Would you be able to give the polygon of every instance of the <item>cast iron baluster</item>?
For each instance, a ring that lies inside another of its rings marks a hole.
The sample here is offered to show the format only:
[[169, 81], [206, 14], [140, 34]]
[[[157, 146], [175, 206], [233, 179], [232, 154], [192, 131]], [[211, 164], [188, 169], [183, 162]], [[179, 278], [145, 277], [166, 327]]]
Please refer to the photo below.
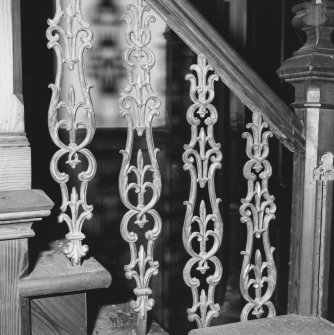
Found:
[[[183, 155], [184, 169], [189, 171], [191, 178], [191, 186], [189, 200], [184, 203], [187, 207], [184, 224], [183, 235], [184, 247], [192, 258], [187, 263], [184, 269], [184, 281], [191, 288], [193, 297], [193, 306], [188, 309], [188, 321], [196, 321], [199, 328], [208, 327], [212, 318], [218, 316], [220, 307], [214, 301], [215, 288], [222, 277], [222, 266], [220, 260], [215, 256], [222, 242], [223, 224], [219, 209], [220, 199], [216, 197], [215, 186], [215, 176], [216, 170], [221, 168], [222, 153], [220, 144], [216, 143], [214, 137], [214, 126], [218, 118], [217, 110], [212, 104], [215, 95], [214, 90], [214, 82], [218, 80], [218, 76], [214, 72], [213, 66], [208, 65], [205, 55], [199, 55], [197, 64], [191, 66], [191, 70], [196, 71], [197, 77], [191, 73], [185, 77], [191, 82], [190, 97], [193, 103], [188, 110], [187, 115], [188, 122], [191, 126], [191, 142], [185, 146], [185, 151]], [[207, 188], [212, 213], [207, 213], [207, 203], [202, 199], [199, 206], [199, 215], [195, 215], [198, 184], [201, 189]], [[206, 277], [207, 290], [203, 288], [199, 293], [201, 281], [192, 274], [194, 269], [204, 275], [211, 269], [214, 273]], [[213, 224], [213, 230], [208, 228], [209, 223]]]
[[[246, 198], [240, 200], [242, 204], [240, 208], [241, 222], [246, 223], [247, 229], [247, 237], [246, 250], [242, 252], [243, 258], [243, 262], [240, 280], [240, 287], [242, 295], [247, 302], [242, 312], [241, 317], [241, 321], [248, 321], [250, 312], [259, 319], [265, 313], [264, 306], [266, 306], [268, 317], [275, 316], [276, 312], [274, 305], [270, 300], [275, 289], [277, 273], [273, 256], [274, 248], [271, 246], [269, 236], [269, 227], [271, 220], [275, 219], [276, 206], [274, 203], [275, 198], [269, 194], [268, 187], [268, 181], [272, 173], [272, 168], [267, 158], [269, 154], [268, 138], [273, 136], [270, 130], [264, 131], [269, 126], [262, 119], [261, 113], [253, 112], [252, 123], [247, 124], [247, 129], [251, 129], [252, 132], [245, 132], [243, 136], [247, 141], [246, 153], [249, 159], [245, 164], [243, 173], [248, 182], [248, 192]], [[254, 252], [254, 238], [258, 240], [262, 238], [265, 261], [259, 248]], [[251, 262], [254, 254], [254, 264]]]
[[[154, 300], [149, 296], [153, 293], [149, 286], [150, 280], [153, 275], [157, 275], [159, 263], [153, 260], [154, 241], [160, 236], [162, 225], [161, 217], [154, 208], [161, 195], [161, 178], [157, 158], [157, 150], [154, 146], [152, 131], [152, 119], [159, 114], [160, 101], [157, 92], [151, 87], [151, 71], [155, 63], [155, 58], [153, 52], [148, 46], [151, 40], [150, 24], [155, 21], [155, 16], [145, 14], [151, 10], [143, 0], [135, 0], [135, 3], [128, 5], [129, 14], [124, 16], [127, 26], [126, 40], [129, 46], [123, 55], [124, 64], [128, 71], [128, 85], [121, 94], [120, 105], [120, 114], [127, 118], [128, 130], [126, 149], [122, 150], [123, 161], [119, 178], [119, 185], [120, 195], [123, 203], [128, 209], [121, 222], [121, 234], [125, 241], [129, 243], [131, 256], [130, 264], [124, 267], [127, 279], [135, 279], [136, 285], [134, 292], [138, 299], [133, 302], [133, 307], [138, 314], [137, 329], [137, 335], [146, 335], [147, 321], [147, 313], [153, 308]], [[137, 165], [131, 165], [135, 133], [140, 137], [145, 135], [148, 154], [146, 158], [141, 150], [137, 150]], [[137, 226], [138, 232], [145, 232], [146, 242], [138, 241], [138, 235], [130, 224]], [[150, 222], [150, 230], [146, 227]]]
[[[85, 50], [93, 47], [91, 43], [93, 36], [90, 26], [82, 17], [81, 8], [81, 0], [66, 0], [64, 7], [60, 0], [57, 0], [55, 18], [48, 20], [47, 36], [49, 49], [53, 48], [57, 58], [57, 69], [55, 83], [49, 86], [52, 90], [52, 96], [48, 114], [48, 121], [50, 136], [59, 149], [52, 158], [50, 166], [51, 176], [60, 184], [62, 197], [61, 213], [58, 218], [59, 222], [66, 221], [70, 232], [65, 236], [68, 242], [64, 248], [64, 253], [71, 261], [73, 265], [81, 265], [81, 259], [88, 251], [88, 245], [82, 245], [82, 240], [86, 237], [82, 232], [83, 222], [92, 218], [93, 206], [87, 204], [86, 200], [88, 183], [94, 177], [96, 170], [96, 162], [94, 156], [86, 147], [91, 141], [95, 132], [95, 117], [90, 95], [90, 87], [86, 81], [83, 61]], [[68, 184], [70, 179], [68, 174], [59, 170], [59, 162], [64, 156], [68, 156], [66, 163], [74, 170], [81, 165], [83, 158], [87, 163], [87, 169], [78, 174], [78, 179], [80, 183], [80, 189], [73, 187], [69, 195]], [[65, 96], [62, 86], [62, 79], [65, 69], [72, 71], [77, 70], [80, 87], [78, 93], [72, 84], [68, 90], [68, 97], [65, 101], [60, 97]], [[69, 139], [68, 145], [59, 135], [60, 130], [68, 131]], [[85, 132], [84, 140], [77, 142], [77, 133], [79, 129]], [[82, 99], [77, 101], [76, 95], [81, 95]], [[61, 118], [60, 114], [61, 110], [66, 117]]]

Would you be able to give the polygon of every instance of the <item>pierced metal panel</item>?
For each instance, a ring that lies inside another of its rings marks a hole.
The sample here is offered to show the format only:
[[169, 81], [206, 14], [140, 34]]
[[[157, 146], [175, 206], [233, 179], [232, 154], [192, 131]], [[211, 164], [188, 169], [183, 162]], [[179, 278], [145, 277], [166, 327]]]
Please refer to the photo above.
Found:
[[[50, 169], [53, 179], [60, 184], [62, 197], [61, 213], [57, 221], [67, 223], [70, 232], [65, 236], [68, 241], [63, 251], [71, 261], [73, 265], [81, 265], [81, 259], [88, 251], [88, 246], [81, 244], [85, 236], [82, 232], [82, 227], [85, 221], [92, 218], [93, 206], [87, 204], [87, 190], [89, 181], [94, 177], [96, 170], [96, 162], [94, 156], [86, 147], [92, 141], [95, 131], [95, 118], [90, 93], [90, 87], [87, 83], [84, 68], [84, 54], [86, 50], [92, 48], [92, 40], [93, 36], [89, 23], [83, 19], [81, 9], [81, 0], [56, 0], [56, 12], [54, 18], [48, 20], [47, 36], [49, 49], [53, 48], [56, 54], [57, 64], [55, 83], [48, 86], [53, 90], [48, 115], [48, 125], [51, 138], [59, 148], [51, 160]], [[60, 171], [60, 161], [67, 156], [66, 164], [74, 170], [87, 166], [85, 170], [76, 175], [80, 184], [79, 191], [74, 185], [69, 194], [68, 183], [71, 177], [65, 172]], [[80, 90], [76, 90], [72, 83], [68, 89], [62, 87], [62, 82], [64, 71], [77, 71], [78, 78], [80, 85]], [[60, 130], [68, 133], [68, 141], [60, 136]], [[78, 131], [85, 133], [83, 141], [77, 139]], [[67, 99], [63, 100], [62, 96], [66, 96], [67, 89]]]
[[[222, 155], [220, 144], [216, 143], [214, 137], [214, 126], [218, 119], [218, 114], [216, 109], [212, 104], [215, 95], [213, 83], [219, 79], [213, 69], [203, 54], [198, 56], [197, 64], [191, 66], [191, 70], [196, 72], [197, 77], [193, 74], [188, 74], [185, 78], [191, 82], [190, 97], [193, 103], [188, 110], [187, 115], [188, 122], [191, 126], [191, 142], [185, 146], [185, 151], [183, 155], [184, 169], [189, 171], [191, 179], [191, 186], [189, 200], [184, 203], [187, 207], [184, 223], [183, 234], [184, 247], [191, 257], [185, 266], [183, 274], [185, 283], [192, 289], [193, 306], [188, 309], [188, 321], [196, 321], [198, 328], [209, 327], [212, 318], [218, 316], [220, 308], [214, 301], [215, 288], [221, 279], [223, 270], [220, 260], [215, 256], [222, 242], [223, 224], [219, 209], [219, 203], [221, 199], [217, 198], [215, 188], [215, 172], [221, 168]], [[207, 202], [202, 198], [199, 207], [199, 215], [195, 215], [198, 186], [203, 189], [207, 189], [211, 213], [208, 213]], [[206, 274], [206, 287], [201, 289], [203, 284], [199, 278]]]
[[[247, 235], [246, 250], [242, 252], [243, 260], [240, 282], [240, 288], [244, 299], [248, 302], [243, 309], [240, 320], [245, 321], [249, 320], [250, 313], [259, 319], [266, 312], [264, 307], [265, 305], [269, 317], [277, 315], [273, 304], [270, 300], [275, 289], [277, 273], [273, 256], [274, 248], [270, 245], [269, 232], [270, 221], [275, 218], [276, 206], [274, 202], [275, 198], [268, 192], [268, 181], [272, 174], [272, 168], [267, 158], [269, 154], [268, 138], [273, 136], [271, 130], [264, 131], [269, 126], [263, 121], [260, 113], [254, 112], [252, 118], [252, 123], [247, 124], [247, 128], [252, 132], [245, 132], [243, 136], [247, 141], [246, 153], [249, 159], [246, 163], [244, 167], [243, 173], [248, 182], [248, 190], [246, 198], [241, 200], [242, 204], [240, 208], [241, 222], [246, 224], [247, 228]], [[260, 249], [254, 248], [254, 243], [262, 238], [265, 261], [263, 255]]]
[[[138, 299], [132, 305], [138, 315], [137, 334], [145, 335], [147, 326], [147, 312], [151, 310], [155, 301], [149, 296], [153, 293], [149, 286], [151, 277], [157, 275], [159, 263], [153, 259], [154, 243], [161, 234], [162, 222], [160, 215], [154, 208], [161, 195], [161, 178], [157, 158], [158, 149], [155, 150], [152, 131], [152, 121], [154, 117], [159, 115], [160, 100], [156, 91], [151, 86], [151, 71], [155, 64], [155, 57], [149, 46], [151, 39], [150, 23], [155, 22], [155, 16], [148, 14], [151, 8], [142, 0], [136, 0], [127, 7], [129, 13], [123, 17], [127, 25], [126, 41], [130, 47], [123, 54], [124, 65], [128, 70], [128, 85], [121, 94], [120, 105], [120, 114], [127, 119], [128, 127], [128, 133], [126, 147], [122, 152], [123, 156], [123, 161], [119, 178], [119, 185], [120, 195], [123, 203], [128, 209], [121, 222], [121, 234], [125, 241], [129, 243], [131, 255], [130, 265], [125, 266], [126, 275], [127, 279], [135, 279], [136, 285], [134, 292]], [[147, 155], [139, 148], [136, 157], [136, 163], [132, 163], [135, 134], [139, 137], [145, 136], [147, 148]]]

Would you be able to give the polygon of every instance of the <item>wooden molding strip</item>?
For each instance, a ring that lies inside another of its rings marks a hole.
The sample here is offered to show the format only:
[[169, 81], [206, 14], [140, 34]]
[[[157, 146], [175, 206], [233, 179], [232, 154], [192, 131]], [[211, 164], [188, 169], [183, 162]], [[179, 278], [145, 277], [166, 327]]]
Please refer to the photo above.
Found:
[[0, 191], [0, 221], [15, 220], [36, 218], [40, 218], [49, 215], [52, 208], [54, 204], [47, 196], [43, 191], [39, 190], [18, 190], [14, 191]]
[[35, 236], [35, 232], [31, 229], [32, 223], [37, 220], [32, 220], [29, 222], [30, 221], [25, 222], [13, 223], [11, 222], [7, 224], [0, 224], [0, 241], [6, 241], [10, 240], [19, 239], [31, 238]]
[[303, 123], [294, 113], [251, 68], [238, 54], [211, 26], [206, 20], [191, 4], [189, 0], [145, 0], [168, 25], [196, 54], [204, 54], [222, 80], [237, 97], [253, 112], [260, 112], [265, 120], [269, 125], [272, 131], [289, 150], [301, 152], [305, 151], [305, 138], [303, 133], [304, 129]]

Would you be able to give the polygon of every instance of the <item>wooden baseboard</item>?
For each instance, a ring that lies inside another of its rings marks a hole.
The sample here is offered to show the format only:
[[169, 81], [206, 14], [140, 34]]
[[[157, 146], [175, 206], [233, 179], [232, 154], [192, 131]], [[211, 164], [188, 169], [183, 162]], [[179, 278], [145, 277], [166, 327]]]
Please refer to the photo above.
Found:
[[87, 318], [86, 297], [86, 293], [80, 293], [78, 294], [69, 294], [56, 296], [36, 298], [31, 299], [30, 305], [31, 307], [31, 335], [77, 335], [87, 335]]

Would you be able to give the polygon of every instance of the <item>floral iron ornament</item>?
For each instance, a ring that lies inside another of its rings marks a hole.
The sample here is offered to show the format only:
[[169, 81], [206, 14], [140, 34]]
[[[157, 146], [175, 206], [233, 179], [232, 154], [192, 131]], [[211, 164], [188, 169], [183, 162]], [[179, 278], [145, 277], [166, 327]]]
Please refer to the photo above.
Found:
[[[217, 199], [215, 189], [215, 172], [221, 168], [222, 153], [220, 149], [220, 144], [215, 143], [214, 134], [214, 126], [218, 119], [218, 114], [216, 109], [212, 104], [215, 95], [214, 90], [214, 82], [218, 80], [218, 76], [213, 71], [213, 67], [208, 64], [204, 55], [199, 54], [197, 64], [191, 66], [191, 70], [196, 71], [197, 77], [191, 73], [185, 77], [191, 82], [190, 97], [193, 103], [188, 110], [187, 115], [188, 122], [191, 126], [191, 142], [185, 146], [185, 151], [183, 155], [184, 169], [189, 171], [191, 178], [190, 199], [184, 203], [187, 207], [183, 231], [183, 239], [184, 247], [191, 257], [185, 266], [183, 274], [185, 283], [192, 289], [193, 306], [188, 309], [188, 321], [196, 321], [198, 328], [208, 327], [213, 317], [218, 317], [220, 306], [214, 302], [215, 288], [222, 278], [222, 265], [219, 259], [215, 256], [222, 242], [223, 224], [219, 209], [220, 199]], [[212, 213], [208, 215], [206, 203], [202, 200], [199, 207], [199, 216], [195, 216], [197, 193], [198, 186], [203, 189], [207, 186], [210, 205]], [[206, 276], [207, 291], [203, 288], [200, 292], [201, 280], [191, 275], [196, 269], [201, 275], [205, 275], [212, 268], [214, 273]], [[213, 223], [213, 230], [207, 226]], [[195, 251], [197, 245], [199, 251]]]
[[[160, 215], [154, 208], [161, 195], [161, 178], [157, 158], [157, 150], [154, 146], [152, 130], [152, 119], [159, 114], [160, 101], [157, 92], [151, 87], [151, 71], [155, 63], [155, 57], [149, 46], [151, 38], [150, 24], [156, 20], [153, 15], [146, 15], [150, 10], [149, 6], [145, 4], [143, 0], [137, 0], [132, 4], [127, 6], [129, 14], [123, 17], [127, 25], [126, 41], [130, 47], [123, 53], [123, 62], [128, 71], [128, 85], [121, 94], [120, 103], [120, 114], [127, 119], [128, 129], [126, 148], [122, 150], [123, 160], [119, 178], [119, 188], [122, 201], [128, 210], [121, 221], [121, 233], [124, 240], [129, 243], [131, 258], [130, 264], [124, 267], [127, 279], [134, 279], [136, 283], [135, 294], [137, 298], [133, 303], [134, 310], [138, 313], [137, 334], [142, 335], [146, 334], [147, 328], [147, 313], [153, 308], [154, 300], [149, 296], [153, 293], [149, 286], [152, 276], [157, 275], [159, 263], [153, 259], [154, 243], [161, 234], [162, 222]], [[140, 137], [145, 136], [147, 148], [147, 155], [140, 149], [137, 153], [136, 165], [131, 165], [131, 159], [133, 155], [135, 133]], [[144, 235], [144, 240], [139, 238], [138, 234]], [[149, 223], [150, 229], [146, 230]], [[133, 226], [137, 227], [137, 233]]]
[[[271, 246], [269, 238], [269, 227], [271, 220], [275, 219], [276, 206], [274, 203], [274, 197], [269, 194], [268, 187], [268, 181], [272, 173], [272, 168], [267, 158], [269, 154], [268, 138], [273, 136], [270, 131], [263, 131], [269, 126], [262, 119], [261, 113], [253, 112], [252, 121], [247, 126], [252, 132], [247, 132], [242, 135], [247, 141], [246, 153], [249, 159], [245, 164], [243, 173], [248, 182], [248, 192], [246, 198], [240, 200], [242, 204], [240, 208], [241, 222], [246, 224], [247, 228], [247, 237], [246, 250], [242, 252], [243, 256], [243, 261], [240, 279], [240, 288], [244, 299], [248, 302], [243, 309], [240, 320], [245, 321], [249, 320], [250, 313], [259, 319], [265, 312], [269, 317], [277, 315], [273, 304], [270, 300], [275, 289], [277, 273], [273, 256], [274, 248]], [[255, 260], [252, 265], [252, 257], [254, 253], [254, 240], [262, 238], [265, 261], [259, 248], [255, 252]]]
[[[50, 169], [53, 179], [60, 184], [62, 197], [61, 213], [58, 218], [59, 222], [66, 221], [70, 232], [66, 235], [67, 242], [63, 252], [71, 261], [73, 265], [80, 265], [82, 259], [88, 251], [88, 246], [81, 244], [85, 236], [82, 232], [83, 222], [92, 218], [93, 206], [87, 204], [86, 200], [88, 184], [94, 176], [96, 171], [96, 162], [94, 156], [86, 147], [92, 141], [95, 131], [95, 117], [90, 95], [90, 87], [86, 81], [83, 62], [85, 50], [92, 48], [92, 42], [93, 35], [89, 24], [83, 19], [81, 11], [81, 0], [65, 0], [66, 6], [63, 6], [60, 0], [56, 0], [56, 12], [54, 18], [48, 20], [49, 27], [46, 34], [49, 41], [48, 48], [55, 50], [57, 61], [57, 66], [55, 83], [49, 86], [52, 90], [52, 96], [48, 114], [48, 125], [51, 138], [59, 148], [51, 160]], [[87, 163], [87, 169], [78, 174], [78, 179], [80, 183], [80, 189], [73, 187], [69, 195], [68, 184], [70, 178], [68, 174], [59, 170], [59, 162], [67, 156], [66, 164], [75, 170], [81, 165], [83, 158]], [[67, 98], [64, 102], [61, 97], [66, 95], [62, 86], [63, 75], [65, 70], [72, 71], [77, 71], [81, 90], [76, 91], [73, 85], [69, 86]], [[68, 145], [59, 135], [61, 130], [67, 131], [69, 136]], [[85, 138], [81, 141], [77, 140], [78, 129], [85, 132]], [[82, 95], [82, 100], [77, 102], [77, 95]]]

